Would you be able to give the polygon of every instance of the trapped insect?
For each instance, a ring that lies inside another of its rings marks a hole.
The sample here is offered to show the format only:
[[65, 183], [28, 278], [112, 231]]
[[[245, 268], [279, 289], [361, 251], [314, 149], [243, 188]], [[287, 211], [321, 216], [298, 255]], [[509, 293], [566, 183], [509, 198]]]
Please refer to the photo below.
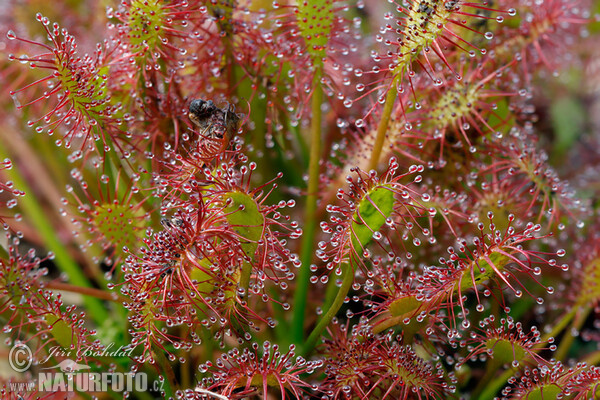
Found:
[[239, 128], [241, 116], [235, 112], [235, 105], [228, 103], [226, 107], [220, 108], [215, 105], [212, 100], [195, 99], [190, 103], [188, 118], [199, 128], [200, 140], [204, 139], [218, 145], [219, 151], [223, 151]]

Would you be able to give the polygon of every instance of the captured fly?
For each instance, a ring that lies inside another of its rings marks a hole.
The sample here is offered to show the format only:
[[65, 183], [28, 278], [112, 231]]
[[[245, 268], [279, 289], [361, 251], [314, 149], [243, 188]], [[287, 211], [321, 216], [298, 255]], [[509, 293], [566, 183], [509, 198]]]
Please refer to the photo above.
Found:
[[214, 143], [211, 147], [218, 146], [220, 151], [224, 150], [231, 139], [239, 129], [240, 119], [240, 115], [235, 112], [235, 107], [231, 104], [227, 104], [227, 106], [222, 108], [217, 107], [211, 100], [206, 101], [199, 99], [191, 101], [188, 118], [198, 127], [201, 138]]

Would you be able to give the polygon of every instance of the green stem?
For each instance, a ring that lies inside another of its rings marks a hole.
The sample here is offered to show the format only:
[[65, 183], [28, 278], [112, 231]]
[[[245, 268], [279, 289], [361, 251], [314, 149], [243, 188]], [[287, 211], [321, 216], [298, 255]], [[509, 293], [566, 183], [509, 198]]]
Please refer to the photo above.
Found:
[[[557, 350], [554, 355], [554, 358], [560, 361], [564, 360], [575, 338], [575, 336], [567, 332], [563, 337]], [[571, 325], [571, 329], [579, 331], [584, 322], [591, 311], [591, 307], [584, 307], [576, 316], [573, 320]], [[574, 307], [575, 309], [579, 309], [579, 307]]]
[[338, 291], [339, 291], [339, 287], [336, 285], [336, 281], [334, 280], [330, 280], [327, 285], [326, 287], [325, 294], [325, 298], [322, 309], [325, 310], [329, 309], [333, 303]]
[[[261, 99], [260, 94], [264, 93], [265, 89], [261, 87], [260, 92], [253, 99], [251, 108], [253, 116], [252, 120], [254, 125], [252, 141], [256, 150], [261, 153], [264, 154], [266, 150], [266, 142], [265, 137], [268, 127], [266, 122], [268, 109], [267, 102], [267, 96]], [[271, 157], [265, 157], [265, 161], [272, 161]]]
[[172, 386], [176, 384], [176, 377], [171, 365], [165, 356], [162, 349], [155, 346], [155, 351], [153, 351], [153, 355], [155, 359], [156, 363], [156, 368], [157, 372], [163, 379], [162, 391], [164, 391], [163, 398], [167, 399], [171, 398], [175, 398], [175, 392]]
[[[153, 400], [153, 398], [150, 394], [150, 393], [143, 391], [133, 391], [132, 395], [133, 394], [134, 394], [133, 398], [140, 400]], [[115, 361], [115, 365], [117, 365], [117, 372], [118, 371], [124, 374], [130, 372], [126, 368], [121, 365], [117, 364], [116, 359]], [[108, 393], [115, 399], [118, 400], [123, 399], [123, 393], [117, 393], [109, 391]], [[97, 397], [91, 397], [91, 399], [97, 399]]]
[[238, 286], [244, 289], [247, 297], [248, 294], [248, 290], [250, 289], [250, 277], [252, 274], [252, 265], [250, 262], [246, 262], [242, 265], [242, 269], [240, 272], [240, 282]]
[[[180, 372], [180, 377], [181, 387], [188, 388], [192, 386], [192, 377], [190, 372], [190, 368], [183, 363], [182, 363], [179, 370]], [[179, 359], [186, 359], [189, 354], [187, 349], [180, 348], [178, 352]]]
[[309, 166], [308, 192], [305, 209], [305, 223], [301, 248], [301, 258], [302, 264], [298, 272], [297, 283], [294, 299], [294, 311], [292, 325], [292, 337], [295, 343], [299, 344], [302, 343], [304, 336], [304, 325], [308, 291], [310, 280], [310, 266], [312, 258], [315, 233], [317, 225], [316, 220], [316, 215], [318, 195], [318, 189], [320, 173], [319, 164], [321, 156], [321, 131], [322, 113], [321, 108], [323, 97], [323, 90], [320, 83], [321, 69], [317, 68], [313, 82], [312, 107], [311, 136], [311, 142]]
[[582, 361], [586, 363], [588, 365], [596, 365], [600, 364], [600, 351], [595, 351], [597, 352], [592, 353], [585, 357]]
[[577, 313], [577, 307], [573, 307], [569, 313], [565, 314], [559, 322], [553, 327], [551, 331], [543, 335], [540, 342], [546, 342], [549, 338], [558, 336], [558, 335], [569, 323]]
[[[273, 304], [271, 308], [274, 319], [278, 321], [274, 329], [275, 335], [277, 342], [282, 346], [288, 346], [292, 343], [289, 335], [290, 329], [289, 322], [286, 318], [286, 313], [281, 306]], [[279, 302], [280, 300], [280, 293], [273, 289], [275, 288], [269, 288], [269, 296], [273, 299]]]
[[496, 373], [501, 366], [501, 363], [497, 359], [491, 358], [487, 364], [485, 373], [483, 377], [479, 381], [472, 393], [472, 398], [477, 399], [480, 393], [485, 389]]
[[[148, 393], [143, 391], [135, 391], [135, 398], [139, 399], [140, 400], [151, 400], [155, 399]], [[122, 399], [122, 395], [121, 393], [121, 397]]]
[[[89, 281], [80, 268], [71, 257], [67, 248], [59, 238], [52, 224], [49, 220], [47, 214], [33, 195], [33, 191], [19, 172], [17, 165], [14, 168], [4, 171], [11, 181], [12, 180], [17, 188], [26, 192], [27, 194], [19, 199], [19, 203], [25, 213], [42, 238], [46, 248], [54, 253], [54, 260], [60, 270], [66, 274], [73, 285], [85, 287], [92, 287]], [[98, 298], [87, 296], [83, 296], [83, 300], [88, 314], [98, 326], [102, 326], [104, 321], [108, 320], [108, 314], [102, 302]], [[0, 147], [0, 158], [5, 158], [4, 149]]]
[[353, 282], [354, 278], [354, 268], [352, 264], [342, 265], [342, 284], [330, 308], [328, 309], [323, 317], [317, 324], [307, 339], [302, 349], [302, 354], [306, 357], [313, 349], [318, 339], [327, 326], [335, 316], [343, 304]]
[[200, 335], [202, 339], [201, 354], [201, 359], [206, 360], [214, 360], [214, 349], [215, 341], [210, 328], [204, 327], [200, 327]]
[[376, 138], [373, 147], [369, 164], [369, 170], [376, 169], [379, 163], [390, 119], [398, 92], [396, 88], [397, 84], [401, 79], [401, 74], [397, 74], [393, 81], [390, 89], [387, 94], [383, 111], [377, 129]]
[[499, 377], [489, 382], [478, 398], [480, 400], [491, 400], [495, 397], [498, 392], [506, 383], [511, 376], [516, 372], [511, 369], [508, 369], [502, 373]]

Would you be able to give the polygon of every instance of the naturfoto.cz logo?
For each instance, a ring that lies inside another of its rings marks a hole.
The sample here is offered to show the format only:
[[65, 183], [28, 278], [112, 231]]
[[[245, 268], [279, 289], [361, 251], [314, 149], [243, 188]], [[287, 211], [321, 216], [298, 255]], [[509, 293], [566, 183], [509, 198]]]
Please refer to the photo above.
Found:
[[[109, 391], [116, 392], [139, 392], [151, 390], [160, 392], [162, 384], [156, 380], [149, 384], [147, 374], [140, 372], [136, 373], [126, 372], [91, 372], [91, 367], [85, 364], [78, 363], [70, 358], [66, 358], [55, 365], [41, 368], [37, 375], [37, 386], [35, 382], [15, 383], [14, 389], [19, 392], [37, 390], [41, 392], [105, 392]], [[25, 343], [18, 343], [9, 351], [9, 363], [13, 370], [20, 373], [27, 371], [33, 363], [33, 356], [30, 348]], [[41, 365], [46, 364], [51, 356], [61, 356], [70, 355], [69, 351], [62, 351], [57, 348], [51, 348], [51, 355], [44, 360]]]

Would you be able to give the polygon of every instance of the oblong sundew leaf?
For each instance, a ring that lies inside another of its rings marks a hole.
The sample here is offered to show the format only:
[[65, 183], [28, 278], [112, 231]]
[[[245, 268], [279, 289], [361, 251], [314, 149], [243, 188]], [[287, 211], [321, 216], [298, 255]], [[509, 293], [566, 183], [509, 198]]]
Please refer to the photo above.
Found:
[[204, 258], [196, 262], [204, 269], [198, 268], [192, 268], [190, 272], [190, 278], [196, 282], [196, 289], [201, 293], [210, 293], [215, 287], [214, 282], [214, 278], [206, 271], [209, 271], [211, 267], [211, 263], [209, 259]]
[[224, 196], [225, 200], [230, 201], [230, 204], [224, 210], [227, 214], [226, 218], [232, 228], [243, 240], [241, 240], [241, 246], [249, 257], [253, 259], [260, 239], [263, 233], [265, 219], [261, 213], [258, 206], [253, 198], [245, 193], [239, 192], [230, 192]]
[[584, 273], [586, 277], [580, 290], [578, 291], [576, 304], [581, 307], [588, 307], [597, 302], [600, 301], [600, 258], [594, 258], [584, 266]]
[[359, 204], [357, 210], [353, 216], [351, 229], [352, 235], [352, 244], [355, 249], [359, 249], [367, 245], [372, 239], [373, 233], [377, 231], [384, 225], [386, 220], [392, 213], [394, 205], [394, 196], [392, 191], [387, 185], [374, 188], [366, 194]]
[[[378, 186], [373, 188], [359, 201], [357, 209], [352, 217], [352, 222], [350, 228], [350, 232], [352, 247], [355, 250], [363, 248], [372, 240], [374, 232], [378, 231], [392, 213], [394, 206], [394, 196], [393, 192], [389, 186]], [[314, 346], [318, 338], [342, 305], [345, 297], [349, 290], [354, 278], [355, 262], [354, 257], [350, 256], [349, 263], [343, 263], [341, 267], [343, 272], [342, 277], [343, 281], [341, 287], [337, 288], [337, 293], [335, 297], [327, 307], [328, 310], [307, 339], [304, 346], [304, 352], [310, 352]]]
[[393, 317], [401, 316], [406, 314], [412, 312], [417, 309], [423, 304], [421, 301], [417, 300], [415, 296], [405, 296], [397, 299], [390, 303], [388, 309]]
[[[247, 257], [241, 269], [237, 269], [234, 273], [228, 274], [227, 279], [236, 284], [238, 288], [242, 288], [247, 291], [259, 241], [263, 234], [265, 220], [255, 200], [248, 194], [236, 191], [232, 191], [223, 195], [222, 199], [226, 206], [223, 210], [227, 221], [233, 231], [238, 234], [239, 245]], [[213, 275], [208, 272], [215, 261], [208, 258], [204, 258], [196, 261], [203, 268], [193, 268], [190, 273], [190, 277], [197, 282], [197, 291], [207, 294], [212, 293], [216, 286]], [[236, 295], [235, 286], [229, 290], [224, 290], [226, 308], [234, 306]], [[199, 311], [204, 312], [208, 311], [203, 307], [199, 307]]]
[[[469, 289], [480, 283], [484, 282], [490, 279], [493, 275], [497, 274], [495, 270], [484, 257], [479, 257], [477, 260], [477, 264], [473, 262], [470, 266], [463, 271], [463, 277], [461, 280], [461, 290]], [[506, 265], [507, 265], [512, 261], [509, 257], [497, 251], [492, 251], [488, 257], [498, 271], [502, 271]], [[471, 276], [471, 270], [474, 269], [474, 280]]]
[[395, 66], [392, 71], [394, 76], [396, 76], [404, 71], [419, 54], [433, 42], [443, 35], [445, 26], [452, 21], [456, 14], [454, 7], [446, 5], [448, 3], [426, 0], [421, 2], [414, 2], [404, 9], [407, 21], [420, 21], [417, 24], [413, 23], [407, 24], [402, 33], [405, 38], [401, 42]]
[[115, 246], [115, 252], [122, 256], [123, 254], [122, 250], [124, 246], [130, 249], [134, 249], [138, 247], [140, 238], [143, 233], [143, 226], [144, 220], [142, 219], [143, 211], [139, 209], [132, 208], [128, 205], [120, 204], [100, 204], [95, 209], [95, 214], [93, 220], [93, 225], [106, 239], [110, 243]]
[[239, 285], [242, 288], [247, 289], [249, 284], [252, 266], [259, 241], [263, 234], [265, 220], [255, 200], [248, 194], [241, 192], [234, 191], [224, 195], [224, 199], [230, 203], [224, 210], [227, 214], [226, 218], [232, 228], [240, 237], [240, 245], [243, 250], [250, 260], [245, 262], [241, 273]]
[[73, 333], [72, 328], [63, 320], [58, 318], [52, 314], [46, 314], [45, 317], [46, 322], [50, 328], [50, 332], [54, 339], [65, 349], [77, 348], [77, 337]]
[[[224, 310], [233, 310], [236, 306], [236, 300], [237, 296], [235, 284], [240, 283], [240, 270], [238, 269], [234, 272], [226, 277], [216, 277], [208, 272], [212, 266], [211, 262], [208, 258], [204, 258], [196, 262], [203, 268], [192, 268], [190, 274], [190, 278], [196, 282], [196, 290], [203, 296], [222, 296], [222, 301], [219, 307]], [[194, 304], [196, 309], [200, 315], [208, 315], [212, 313], [204, 302], [198, 302]], [[218, 282], [219, 279], [227, 279], [233, 285], [223, 285], [223, 281]], [[234, 323], [234, 320], [229, 321]]]
[[147, 2], [139, 0], [134, 0], [131, 5], [128, 25], [130, 29], [129, 38], [135, 52], [142, 52], [145, 48], [154, 49], [160, 44], [160, 38], [163, 33], [165, 25], [165, 10], [162, 4], [155, 2]]
[[[110, 105], [110, 99], [107, 94], [106, 85], [108, 80], [109, 66], [104, 66], [100, 68], [88, 79], [83, 79], [79, 78], [72, 65], [72, 61], [67, 59], [63, 60], [57, 58], [56, 63], [56, 67], [57, 71], [56, 76], [64, 88], [66, 96], [72, 101], [73, 107], [78, 112], [87, 117], [88, 121], [102, 118], [102, 112], [108, 109]], [[93, 126], [97, 129], [97, 124]]]
[[329, 0], [314, 0], [312, 1], [299, 1], [298, 8], [297, 23], [299, 28], [300, 34], [304, 39], [309, 53], [312, 57], [314, 63], [321, 63], [326, 55], [326, 46], [328, 42], [333, 23], [333, 1]]
[[509, 363], [515, 360], [524, 360], [526, 355], [524, 348], [517, 343], [504, 339], [491, 338], [486, 341], [485, 344], [488, 349], [493, 349], [493, 358], [497, 360], [501, 364]]
[[521, 398], [525, 398], [528, 400], [540, 400], [553, 399], [557, 399], [559, 394], [562, 393], [562, 389], [558, 386], [554, 384], [547, 384], [542, 386], [538, 387], [527, 393], [527, 396]]

